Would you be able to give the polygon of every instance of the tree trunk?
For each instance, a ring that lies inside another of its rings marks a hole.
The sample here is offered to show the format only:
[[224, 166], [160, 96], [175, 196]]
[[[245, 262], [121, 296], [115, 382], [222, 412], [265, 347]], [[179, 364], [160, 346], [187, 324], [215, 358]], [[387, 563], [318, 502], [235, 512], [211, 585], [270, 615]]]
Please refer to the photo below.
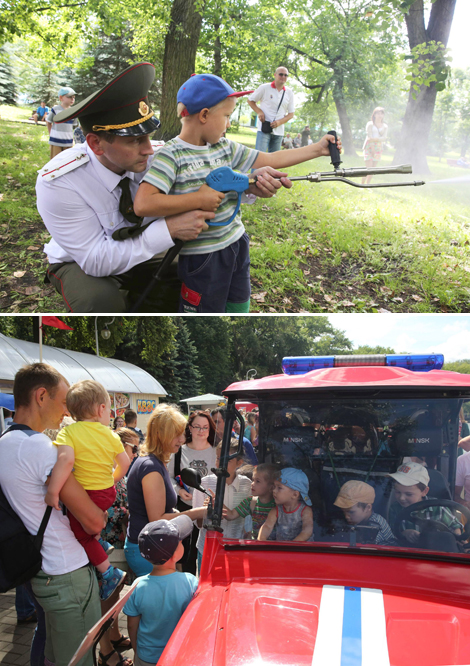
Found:
[[157, 138], [166, 141], [176, 136], [180, 131], [181, 125], [176, 113], [177, 101], [177, 93], [182, 84], [194, 73], [196, 54], [202, 22], [202, 14], [196, 11], [197, 0], [174, 0], [172, 8], [169, 28], [165, 39], [165, 47], [163, 65], [162, 96], [160, 113], [161, 127], [157, 133]]
[[333, 98], [335, 103], [341, 126], [341, 137], [344, 154], [350, 156], [356, 156], [356, 153], [353, 142], [353, 137], [349, 119], [346, 108], [343, 92], [343, 82], [342, 77], [335, 74], [335, 81], [333, 89]]
[[[422, 85], [415, 100], [410, 91], [397, 150], [394, 159], [394, 164], [411, 163], [415, 172], [420, 173], [429, 173], [429, 168], [427, 162], [426, 153], [437, 93], [434, 81], [429, 87]], [[424, 14], [424, 0], [415, 0], [405, 18], [407, 27], [410, 50], [419, 44], [432, 41], [441, 42], [447, 47], [456, 1], [457, 0], [436, 0], [432, 5], [431, 12], [427, 28], [425, 27]]]
[[219, 33], [220, 25], [218, 24], [214, 24], [214, 32], [216, 36], [214, 43], [214, 69], [213, 74], [214, 74], [220, 77], [221, 76], [222, 68], [221, 42]]

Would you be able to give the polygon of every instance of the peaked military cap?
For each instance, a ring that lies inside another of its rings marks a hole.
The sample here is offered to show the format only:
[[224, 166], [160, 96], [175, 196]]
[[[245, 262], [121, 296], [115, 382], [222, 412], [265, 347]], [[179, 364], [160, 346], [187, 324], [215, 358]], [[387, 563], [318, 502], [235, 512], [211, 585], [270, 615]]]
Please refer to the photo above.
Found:
[[120, 136], [136, 136], [149, 134], [160, 127], [160, 121], [156, 118], [148, 100], [148, 91], [155, 77], [155, 67], [150, 63], [142, 62], [131, 66], [117, 76], [100, 90], [92, 94], [84, 100], [55, 116], [54, 122], [59, 123], [78, 118], [85, 133], [105, 131]]

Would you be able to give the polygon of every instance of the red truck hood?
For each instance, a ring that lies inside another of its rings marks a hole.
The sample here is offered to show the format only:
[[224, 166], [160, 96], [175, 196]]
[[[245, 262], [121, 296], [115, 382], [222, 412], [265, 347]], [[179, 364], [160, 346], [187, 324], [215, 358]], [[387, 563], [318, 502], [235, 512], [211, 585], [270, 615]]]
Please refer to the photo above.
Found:
[[355, 588], [333, 585], [314, 585], [290, 579], [283, 582], [233, 581], [230, 585], [202, 589], [190, 606], [167, 648], [158, 665], [213, 666], [442, 666], [470, 663], [470, 610], [368, 588]]

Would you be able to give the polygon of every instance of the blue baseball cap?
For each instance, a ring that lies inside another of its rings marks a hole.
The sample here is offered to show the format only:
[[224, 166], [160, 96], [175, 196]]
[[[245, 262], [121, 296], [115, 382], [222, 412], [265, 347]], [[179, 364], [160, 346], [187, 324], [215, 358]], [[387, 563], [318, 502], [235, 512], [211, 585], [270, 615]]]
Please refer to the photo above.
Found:
[[68, 87], [64, 86], [59, 89], [58, 95], [59, 97], [63, 96], [67, 96], [74, 95], [77, 93], [70, 87]]
[[235, 92], [232, 87], [221, 78], [215, 75], [209, 74], [193, 74], [180, 88], [177, 95], [177, 102], [185, 105], [189, 115], [195, 114], [205, 108], [211, 108], [228, 97], [240, 97], [254, 92], [253, 90], [249, 91]]
[[281, 483], [291, 489], [299, 492], [303, 501], [309, 506], [313, 506], [308, 494], [309, 488], [309, 483], [308, 478], [304, 472], [295, 468], [285, 468], [281, 470], [280, 479]]

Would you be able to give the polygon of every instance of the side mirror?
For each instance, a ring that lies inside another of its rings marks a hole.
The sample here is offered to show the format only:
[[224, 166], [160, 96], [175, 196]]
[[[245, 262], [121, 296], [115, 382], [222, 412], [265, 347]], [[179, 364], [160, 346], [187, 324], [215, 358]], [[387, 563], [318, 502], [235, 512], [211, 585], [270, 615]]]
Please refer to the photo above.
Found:
[[181, 480], [188, 486], [197, 489], [203, 492], [206, 490], [201, 486], [201, 476], [198, 472], [191, 468], [185, 468], [180, 472]]

